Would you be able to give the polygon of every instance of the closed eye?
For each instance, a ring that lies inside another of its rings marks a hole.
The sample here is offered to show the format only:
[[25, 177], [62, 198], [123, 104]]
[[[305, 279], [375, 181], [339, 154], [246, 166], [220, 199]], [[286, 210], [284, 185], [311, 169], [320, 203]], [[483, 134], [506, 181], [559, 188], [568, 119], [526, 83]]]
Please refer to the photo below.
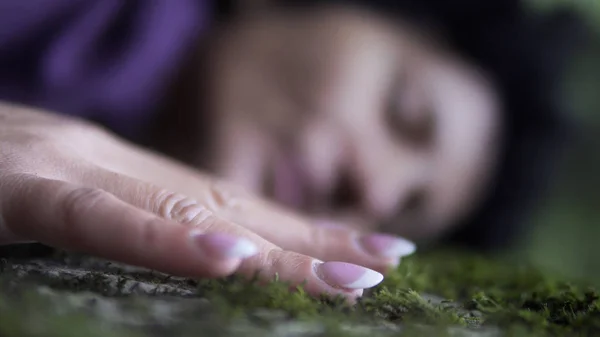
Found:
[[433, 112], [428, 106], [417, 106], [416, 111], [408, 111], [402, 101], [404, 99], [410, 99], [406, 96], [416, 93], [408, 92], [410, 77], [404, 75], [396, 77], [399, 79], [392, 85], [387, 101], [385, 115], [385, 122], [388, 129], [394, 138], [403, 143], [407, 142], [411, 145], [421, 148], [429, 148], [432, 144], [434, 138], [435, 124], [435, 120]]

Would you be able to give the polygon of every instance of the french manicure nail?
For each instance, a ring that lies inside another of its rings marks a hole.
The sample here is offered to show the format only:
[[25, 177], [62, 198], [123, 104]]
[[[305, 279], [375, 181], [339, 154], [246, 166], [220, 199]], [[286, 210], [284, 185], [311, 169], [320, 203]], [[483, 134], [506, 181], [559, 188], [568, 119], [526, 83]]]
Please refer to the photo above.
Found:
[[388, 258], [397, 258], [407, 256], [413, 254], [416, 249], [416, 245], [412, 242], [402, 238], [384, 234], [373, 234], [364, 236], [358, 238], [358, 244], [367, 252], [373, 255]]
[[218, 258], [236, 258], [241, 259], [250, 257], [254, 255], [258, 252], [258, 249], [254, 243], [244, 238], [235, 237], [230, 235], [219, 233], [211, 233], [207, 234], [200, 231], [193, 230], [190, 234], [193, 240], [203, 251], [212, 256]]
[[315, 264], [315, 273], [319, 278], [334, 288], [357, 289], [362, 289], [374, 287], [383, 280], [383, 275], [373, 270], [349, 263], [341, 262], [327, 262]]

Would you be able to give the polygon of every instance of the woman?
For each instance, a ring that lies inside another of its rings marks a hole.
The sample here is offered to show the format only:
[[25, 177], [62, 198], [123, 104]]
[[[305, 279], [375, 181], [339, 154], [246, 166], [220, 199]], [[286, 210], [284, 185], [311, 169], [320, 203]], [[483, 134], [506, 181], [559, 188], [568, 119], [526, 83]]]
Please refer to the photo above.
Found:
[[[296, 284], [304, 281], [310, 294], [339, 294], [352, 300], [381, 281], [383, 272], [416, 249], [405, 237], [422, 242], [453, 237], [474, 247], [505, 243], [519, 226], [510, 207], [520, 212], [541, 172], [546, 170], [544, 150], [554, 148], [558, 111], [552, 100], [559, 63], [544, 54], [553, 39], [544, 39], [569, 19], [537, 22], [515, 1], [452, 3], [432, 1], [369, 2], [348, 4], [283, 1], [239, 13], [226, 13], [224, 23], [207, 21], [214, 10], [207, 1], [58, 1], [2, 2], [0, 23], [0, 96], [6, 102], [0, 109], [0, 177], [0, 243], [37, 242], [189, 277], [218, 277], [235, 273], [249, 276], [258, 271], [267, 280], [277, 273], [280, 279]], [[137, 143], [150, 145], [213, 172], [211, 176], [123, 140], [100, 128], [98, 123]], [[179, 73], [201, 75], [175, 88], [174, 105], [166, 104], [168, 87]], [[375, 232], [380, 222], [403, 238]], [[191, 92], [198, 110], [179, 95]], [[80, 117], [57, 116], [48, 110]], [[166, 105], [165, 113], [151, 113]]]

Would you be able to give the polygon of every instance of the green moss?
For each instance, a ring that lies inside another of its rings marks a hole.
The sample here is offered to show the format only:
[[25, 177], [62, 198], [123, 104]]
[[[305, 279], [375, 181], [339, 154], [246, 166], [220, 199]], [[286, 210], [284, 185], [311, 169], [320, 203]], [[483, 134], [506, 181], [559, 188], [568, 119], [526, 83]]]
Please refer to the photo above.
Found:
[[[448, 327], [472, 329], [498, 328], [509, 336], [545, 336], [592, 335], [600, 333], [599, 297], [595, 290], [579, 283], [542, 272], [524, 263], [498, 260], [456, 252], [432, 252], [405, 259], [397, 270], [393, 271], [380, 286], [371, 291], [354, 307], [349, 307], [338, 299], [315, 299], [310, 297], [299, 287], [291, 293], [288, 285], [276, 280], [266, 286], [233, 278], [198, 282], [195, 297], [208, 298], [211, 306], [194, 305], [178, 314], [176, 323], [162, 323], [151, 317], [149, 307], [164, 296], [122, 296], [118, 290], [106, 290], [97, 273], [68, 280], [61, 287], [56, 279], [50, 281], [39, 275], [30, 280], [73, 291], [92, 291], [120, 300], [126, 314], [147, 323], [142, 327], [133, 328], [122, 324], [107, 324], [91, 311], [82, 311], [75, 308], [58, 314], [52, 303], [32, 291], [31, 283], [22, 280], [17, 283], [4, 282], [0, 295], [0, 336], [37, 335], [20, 333], [32, 329], [30, 321], [43, 322], [46, 336], [62, 336], [77, 335], [88, 330], [101, 331], [104, 336], [129, 336], [132, 331], [162, 335], [192, 336], [199, 330], [214, 336], [235, 335], [236, 326], [250, 336], [260, 336], [281, 326], [300, 324], [319, 327], [311, 335], [342, 336], [370, 336], [395, 334], [394, 330], [364, 330], [347, 327], [365, 324], [374, 327], [389, 325], [402, 327], [402, 336], [433, 335], [437, 336], [450, 335]], [[172, 280], [156, 277], [151, 282], [159, 287]], [[447, 300], [430, 301], [426, 294], [438, 295]], [[5, 273], [0, 279], [9, 280], [11, 276]], [[136, 299], [143, 301], [136, 304], [128, 303]], [[30, 294], [22, 298], [17, 293]]]
[[67, 308], [67, 313], [61, 313], [50, 303], [31, 291], [20, 291], [16, 294], [12, 294], [11, 298], [7, 298], [4, 292], [0, 298], [0, 336], [7, 337], [37, 336], [44, 337], [79, 337], [83, 336], [96, 337], [112, 336], [117, 337], [131, 337], [140, 336], [136, 332], [123, 329], [105, 324], [81, 313], [71, 311]]
[[[229, 309], [234, 308], [240, 312], [256, 307], [282, 309], [294, 317], [298, 315], [305, 317], [339, 317], [339, 312], [351, 319], [361, 318], [382, 319], [389, 322], [413, 325], [423, 324], [433, 326], [443, 326], [456, 325], [465, 327], [498, 326], [507, 331], [535, 333], [541, 335], [577, 333], [600, 333], [600, 316], [598, 296], [594, 289], [585, 287], [542, 272], [524, 263], [510, 263], [506, 261], [494, 261], [484, 257], [466, 254], [441, 252], [424, 255], [404, 260], [400, 267], [389, 275], [382, 285], [378, 287], [353, 310], [313, 300], [301, 292], [290, 294], [285, 285], [277, 282], [266, 288], [236, 281], [207, 281], [202, 287], [211, 291], [205, 294], [214, 300], [227, 302]], [[445, 301], [435, 304], [422, 297], [424, 293], [436, 294], [460, 304]]]

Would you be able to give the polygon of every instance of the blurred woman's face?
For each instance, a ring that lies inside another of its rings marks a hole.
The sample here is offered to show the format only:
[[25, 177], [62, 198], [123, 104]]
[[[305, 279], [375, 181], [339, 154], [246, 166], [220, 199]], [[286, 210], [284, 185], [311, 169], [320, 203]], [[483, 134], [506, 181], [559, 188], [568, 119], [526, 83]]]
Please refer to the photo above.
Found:
[[478, 70], [443, 48], [430, 42], [410, 29], [391, 25], [373, 16], [352, 10], [329, 9], [302, 14], [268, 14], [238, 22], [222, 34], [213, 49], [211, 108], [218, 120], [214, 151], [214, 170], [252, 191], [315, 215], [351, 225], [367, 226], [389, 222], [387, 229], [414, 239], [435, 236], [477, 207], [493, 170], [498, 149], [499, 113], [493, 87]]

